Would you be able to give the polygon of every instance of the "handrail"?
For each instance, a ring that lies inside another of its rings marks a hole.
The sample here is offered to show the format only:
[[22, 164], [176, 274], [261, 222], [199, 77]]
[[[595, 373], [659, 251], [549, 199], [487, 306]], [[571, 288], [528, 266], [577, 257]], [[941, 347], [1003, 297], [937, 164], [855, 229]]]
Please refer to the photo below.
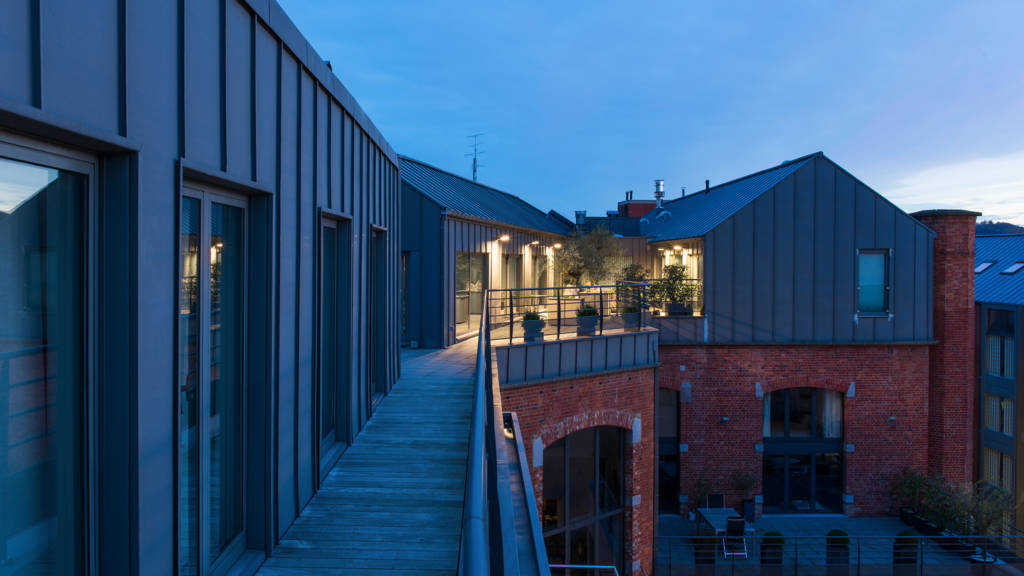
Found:
[[617, 567], [610, 565], [600, 565], [578, 564], [551, 564], [550, 568], [576, 569], [597, 570], [611, 570], [615, 576], [620, 576]]
[[487, 425], [485, 401], [486, 385], [486, 364], [487, 342], [486, 331], [488, 311], [483, 307], [478, 341], [470, 431], [460, 549], [459, 574], [490, 574], [489, 537], [487, 510], [487, 466], [485, 433]]

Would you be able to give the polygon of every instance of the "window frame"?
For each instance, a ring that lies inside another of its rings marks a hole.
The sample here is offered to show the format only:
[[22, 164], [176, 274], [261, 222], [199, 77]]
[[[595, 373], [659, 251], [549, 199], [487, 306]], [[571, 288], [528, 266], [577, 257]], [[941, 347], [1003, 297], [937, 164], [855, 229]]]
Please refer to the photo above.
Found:
[[83, 274], [84, 290], [80, 297], [83, 308], [82, 323], [82, 353], [84, 389], [82, 393], [82, 447], [84, 452], [81, 456], [82, 473], [82, 515], [80, 527], [82, 534], [78, 537], [82, 547], [83, 574], [98, 574], [99, 531], [98, 422], [97, 389], [99, 380], [97, 338], [99, 313], [97, 309], [98, 300], [99, 256], [99, 192], [98, 182], [99, 160], [95, 155], [0, 130], [0, 157], [18, 162], [80, 174], [86, 178], [85, 190], [84, 251]]
[[[196, 568], [198, 576], [220, 576], [229, 572], [248, 547], [248, 468], [250, 444], [248, 440], [249, 423], [248, 418], [249, 393], [248, 386], [249, 349], [251, 338], [249, 334], [249, 292], [253, 284], [249, 275], [252, 244], [252, 207], [247, 195], [189, 179], [180, 184], [177, 202], [176, 279], [175, 311], [180, 310], [180, 285], [183, 269], [180, 241], [180, 227], [183, 199], [190, 198], [198, 201], [200, 208], [198, 281], [197, 285], [199, 314], [198, 347], [199, 384], [198, 453], [199, 474], [197, 518], [198, 531]], [[211, 221], [213, 203], [243, 209], [242, 251], [241, 326], [241, 421], [241, 487], [242, 519], [240, 533], [211, 561], [207, 558], [210, 547], [209, 522], [212, 515], [209, 504], [210, 488], [209, 441], [208, 426], [204, 425], [204, 415], [208, 414], [210, 403], [210, 372], [211, 348], [210, 319], [211, 303], [208, 288], [209, 279], [209, 251], [212, 240]], [[180, 464], [182, 456], [178, 440], [174, 444], [174, 455], [175, 573], [179, 572], [181, 555], [180, 490]], [[176, 368], [174, 403], [174, 437], [178, 439], [181, 432], [177, 418], [180, 385]], [[176, 315], [174, 357], [176, 363], [181, 352], [178, 319]]]
[[[628, 529], [627, 523], [630, 518], [631, 505], [627, 501], [627, 479], [631, 473], [628, 467], [629, 462], [626, 457], [629, 439], [625, 429], [616, 426], [604, 425], [577, 430], [557, 440], [563, 443], [562, 453], [564, 517], [559, 518], [563, 522], [547, 529], [541, 528], [541, 537], [546, 542], [547, 538], [561, 534], [564, 536], [564, 550], [566, 561], [570, 559], [571, 534], [578, 530], [597, 526], [603, 521], [621, 514], [623, 531], [621, 544], [622, 560], [624, 566], [631, 554], [625, 536]], [[600, 475], [601, 446], [600, 431], [605, 428], [614, 429], [619, 435], [619, 447], [622, 479], [619, 489], [620, 506], [614, 509], [602, 511], [600, 491], [594, 490], [593, 513], [573, 519], [571, 515], [570, 482], [571, 459], [569, 439], [572, 435], [592, 429], [594, 438], [593, 454], [594, 466], [593, 470], [595, 486]], [[595, 554], [596, 532], [591, 531], [590, 552]], [[543, 501], [543, 485], [540, 493]]]
[[[889, 248], [857, 248], [855, 256], [854, 298], [855, 318], [891, 318], [893, 297], [891, 264], [893, 259], [893, 250]], [[860, 297], [861, 287], [861, 255], [883, 255], [884, 287], [883, 293], [884, 303], [882, 311], [873, 310], [867, 311], [861, 309], [861, 301]]]

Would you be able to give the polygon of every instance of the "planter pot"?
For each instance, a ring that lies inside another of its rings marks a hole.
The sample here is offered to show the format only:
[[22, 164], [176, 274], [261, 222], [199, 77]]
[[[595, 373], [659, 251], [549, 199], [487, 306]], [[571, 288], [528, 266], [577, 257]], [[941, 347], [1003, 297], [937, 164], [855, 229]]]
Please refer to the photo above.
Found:
[[839, 566], [848, 566], [850, 558], [849, 546], [827, 546], [826, 555], [827, 564]]
[[527, 342], [533, 342], [543, 340], [543, 330], [546, 324], [545, 320], [540, 319], [538, 320], [526, 320], [522, 321], [522, 325], [524, 333], [524, 340]]
[[686, 311], [688, 307], [684, 302], [667, 302], [665, 305], [667, 316], [677, 316], [692, 315], [692, 306], [689, 307], [690, 311], [688, 315]]
[[596, 331], [596, 327], [599, 320], [599, 316], [594, 315], [592, 316], [577, 316], [577, 335], [593, 335]]
[[916, 565], [918, 560], [918, 547], [917, 543], [909, 543], [896, 541], [893, 545], [893, 565]]
[[744, 499], [742, 502], [742, 509], [744, 520], [749, 523], [752, 523], [756, 521], [756, 514], [755, 503], [753, 499]]
[[923, 535], [930, 536], [936, 536], [940, 534], [942, 530], [939, 526], [934, 523], [929, 521], [925, 521], [922, 525], [919, 530]]
[[623, 312], [622, 316], [624, 324], [624, 328], [627, 330], [639, 330], [640, 324], [640, 312]]
[[763, 565], [781, 565], [783, 560], [783, 551], [781, 548], [769, 547], [761, 547], [760, 554], [760, 563]]

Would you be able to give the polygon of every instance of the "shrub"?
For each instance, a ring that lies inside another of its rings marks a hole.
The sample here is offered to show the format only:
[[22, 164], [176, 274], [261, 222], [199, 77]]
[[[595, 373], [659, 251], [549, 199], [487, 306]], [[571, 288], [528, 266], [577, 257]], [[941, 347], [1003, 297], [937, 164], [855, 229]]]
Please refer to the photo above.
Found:
[[635, 313], [639, 312], [639, 307], [634, 305], [628, 305], [620, 308], [620, 313], [624, 314], [629, 313]]
[[522, 319], [523, 321], [527, 321], [540, 320], [542, 319], [539, 313], [532, 311], [528, 311], [523, 314]]
[[598, 311], [596, 307], [590, 306], [581, 306], [576, 312], [577, 317], [598, 316]]
[[845, 532], [839, 529], [833, 529], [828, 532], [826, 538], [826, 544], [829, 549], [848, 549], [850, 544], [849, 535]]

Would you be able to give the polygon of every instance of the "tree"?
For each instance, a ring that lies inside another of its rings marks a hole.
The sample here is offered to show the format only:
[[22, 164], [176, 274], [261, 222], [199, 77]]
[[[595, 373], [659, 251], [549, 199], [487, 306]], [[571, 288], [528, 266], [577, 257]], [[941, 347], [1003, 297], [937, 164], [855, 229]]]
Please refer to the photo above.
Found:
[[585, 233], [577, 232], [564, 241], [562, 249], [555, 252], [555, 268], [566, 284], [579, 285], [588, 284], [593, 285], [600, 284], [612, 278], [623, 254], [619, 243], [607, 228], [599, 227]]

